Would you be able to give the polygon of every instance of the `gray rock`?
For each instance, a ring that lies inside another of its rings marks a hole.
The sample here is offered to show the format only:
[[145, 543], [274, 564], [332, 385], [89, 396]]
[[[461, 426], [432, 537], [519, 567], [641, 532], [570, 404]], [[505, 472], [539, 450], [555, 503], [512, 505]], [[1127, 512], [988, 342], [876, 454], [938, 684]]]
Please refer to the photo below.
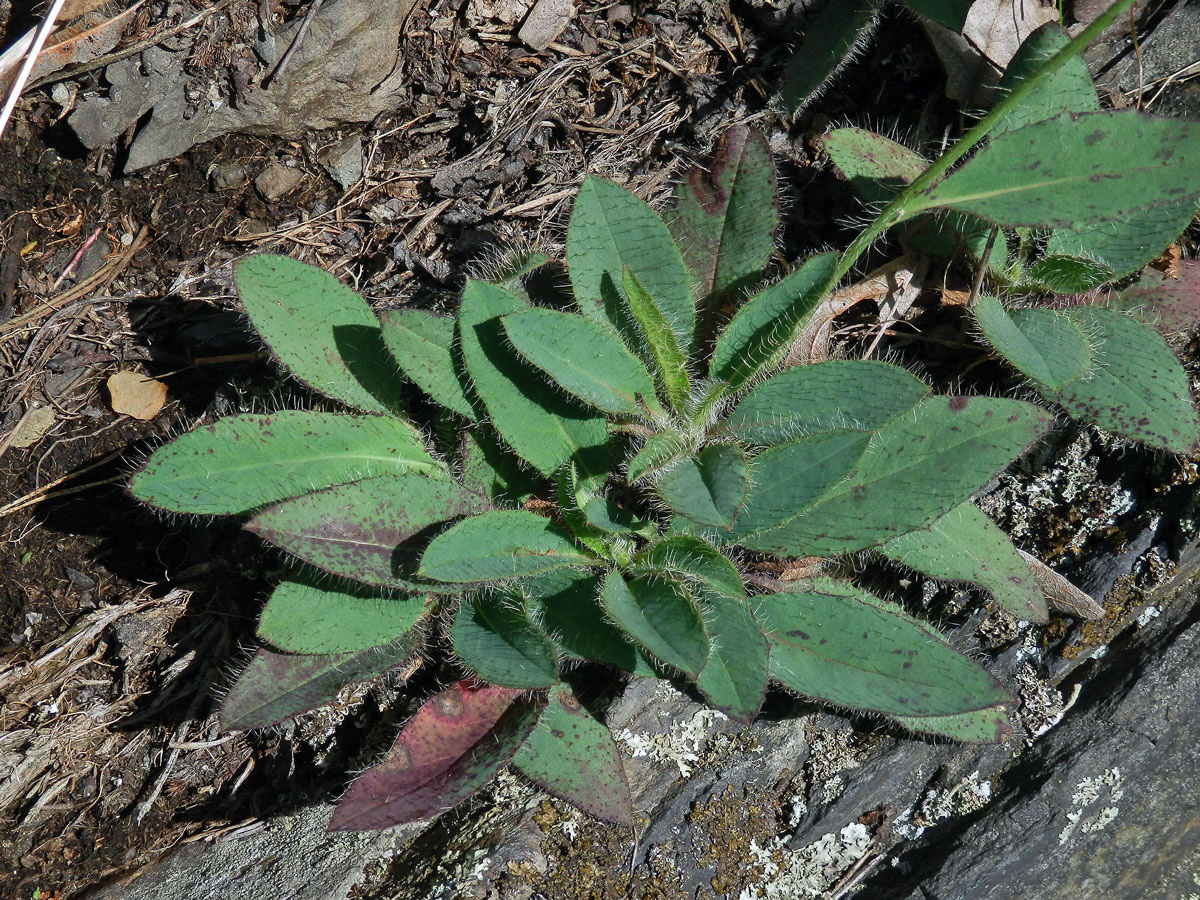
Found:
[[214, 189], [218, 191], [232, 190], [242, 186], [248, 181], [248, 174], [243, 166], [231, 163], [215, 165], [209, 172], [210, 181]]
[[319, 157], [319, 162], [329, 175], [344, 191], [361, 178], [363, 173], [362, 138], [358, 135], [353, 135], [339, 141], [321, 153]]
[[[365, 4], [352, 0], [328, 0], [314, 18], [307, 36], [291, 57], [285, 70], [265, 86], [251, 91], [234, 107], [202, 101], [198, 108], [186, 96], [188, 76], [182, 69], [188, 51], [173, 53], [154, 47], [141, 56], [110, 65], [105, 74], [112, 86], [108, 95], [83, 101], [68, 121], [84, 144], [92, 148], [108, 145], [149, 111], [151, 115], [133, 139], [123, 171], [134, 172], [184, 152], [196, 144], [235, 131], [268, 136], [295, 137], [312, 130], [370, 121], [390, 108], [403, 80], [396, 64], [400, 30], [414, 0], [384, 0]], [[260, 36], [254, 51], [269, 57], [291, 45], [300, 26], [299, 18], [268, 38]], [[144, 65], [152, 74], [143, 77], [138, 68]]]
[[298, 169], [289, 167], [282, 163], [276, 162], [267, 166], [254, 180], [255, 187], [264, 200], [271, 202], [278, 200], [297, 188], [303, 179], [303, 172]]

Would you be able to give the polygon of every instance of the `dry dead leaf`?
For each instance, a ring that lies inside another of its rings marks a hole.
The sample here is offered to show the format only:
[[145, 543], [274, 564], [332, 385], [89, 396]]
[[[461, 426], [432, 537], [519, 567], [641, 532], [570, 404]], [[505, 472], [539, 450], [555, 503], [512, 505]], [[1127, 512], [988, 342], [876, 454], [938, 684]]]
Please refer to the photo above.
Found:
[[54, 408], [47, 406], [31, 407], [21, 418], [17, 424], [9, 443], [13, 448], [24, 449], [30, 447], [42, 438], [55, 423], [55, 418]]
[[146, 421], [152, 419], [162, 408], [166, 401], [167, 387], [161, 382], [133, 371], [120, 371], [109, 377], [107, 384], [112, 408], [115, 412]]
[[1019, 549], [1020, 554], [1029, 568], [1036, 584], [1041, 590], [1053, 609], [1084, 619], [1095, 620], [1103, 618], [1105, 614], [1104, 607], [1065, 578], [1047, 566], [1036, 557]]
[[1040, 0], [978, 0], [970, 8], [962, 34], [991, 62], [1000, 69], [1006, 68], [1022, 42], [1035, 30], [1045, 24], [1058, 21], [1058, 12], [1054, 3], [1044, 6]]

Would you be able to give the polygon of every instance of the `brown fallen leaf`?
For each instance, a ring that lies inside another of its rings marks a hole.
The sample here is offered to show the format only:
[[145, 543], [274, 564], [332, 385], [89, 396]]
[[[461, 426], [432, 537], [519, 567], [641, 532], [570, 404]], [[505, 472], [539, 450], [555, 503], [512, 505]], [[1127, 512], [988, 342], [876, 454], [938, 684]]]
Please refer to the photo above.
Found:
[[1054, 3], [1044, 7], [1036, 0], [977, 0], [971, 6], [962, 33], [989, 61], [1002, 71], [1007, 66], [1023, 41], [1035, 30], [1045, 24], [1058, 21], [1058, 12]]
[[162, 408], [166, 401], [167, 389], [166, 384], [133, 371], [120, 371], [109, 377], [107, 384], [112, 408], [115, 412], [145, 421], [153, 419]]
[[54, 424], [56, 419], [54, 409], [48, 406], [31, 407], [19, 420], [9, 441], [10, 446], [20, 449], [25, 449], [38, 442], [49, 430]]
[[1103, 606], [1034, 556], [1022, 550], [1018, 550], [1029, 568], [1037, 585], [1041, 590], [1051, 607], [1058, 611], [1089, 620], [1096, 620], [1104, 617], [1105, 611]]

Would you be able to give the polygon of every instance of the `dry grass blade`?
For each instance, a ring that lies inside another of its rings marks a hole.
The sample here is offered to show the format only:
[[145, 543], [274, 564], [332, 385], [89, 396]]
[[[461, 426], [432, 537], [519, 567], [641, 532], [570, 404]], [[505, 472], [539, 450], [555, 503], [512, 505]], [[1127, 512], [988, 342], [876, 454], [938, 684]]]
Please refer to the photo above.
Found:
[[52, 0], [51, 6], [34, 37], [21, 68], [9, 89], [3, 106], [0, 110], [0, 138], [2, 138], [11, 115], [56, 20], [67, 0]]
[[1104, 607], [1034, 556], [1023, 551], [1019, 551], [1033, 575], [1035, 582], [1041, 590], [1049, 603], [1055, 609], [1088, 620], [1097, 620], [1103, 618], [1105, 614]]

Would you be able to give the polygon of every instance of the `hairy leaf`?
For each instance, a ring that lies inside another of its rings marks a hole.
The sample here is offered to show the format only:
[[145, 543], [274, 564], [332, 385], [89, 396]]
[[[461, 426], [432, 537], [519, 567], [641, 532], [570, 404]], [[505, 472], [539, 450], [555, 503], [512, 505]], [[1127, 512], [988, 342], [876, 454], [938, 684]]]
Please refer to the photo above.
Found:
[[796, 113], [821, 92], [826, 83], [846, 65], [856, 48], [864, 44], [878, 17], [877, 3], [872, 0], [836, 0], [827, 5], [806, 29], [802, 43], [789, 59], [784, 69], [782, 90], [784, 103], [790, 112]]
[[677, 412], [685, 412], [691, 387], [686, 367], [686, 358], [676, 336], [656, 299], [645, 290], [629, 267], [622, 269], [622, 285], [629, 309], [645, 339], [655, 363], [656, 373], [673, 409]]
[[414, 597], [397, 597], [358, 588], [343, 588], [319, 585], [312, 579], [291, 578], [278, 585], [269, 598], [259, 621], [258, 636], [282, 651], [306, 654], [328, 654], [357, 652], [391, 643], [413, 628], [428, 611], [428, 603]]
[[986, 338], [999, 353], [1023, 374], [1035, 381], [1052, 389], [1058, 389], [1080, 378], [1092, 368], [1093, 360], [1091, 344], [1083, 330], [1064, 313], [1042, 309], [1019, 309], [1006, 311], [996, 297], [984, 296], [978, 302], [975, 309], [976, 319]]
[[956, 172], [918, 197], [908, 211], [909, 215], [934, 206], [972, 212], [1006, 227], [1077, 228], [1096, 222], [1118, 220], [1135, 212], [1180, 203], [1200, 195], [1200, 181], [1187, 177], [1200, 161], [1200, 127], [1183, 120], [1147, 117], [1133, 110], [1068, 113], [997, 136]]
[[589, 815], [624, 826], [632, 825], [634, 812], [629, 788], [617, 748], [607, 728], [593, 717], [578, 701], [567, 685], [552, 688], [537, 725], [512, 760], [514, 766], [546, 791], [569, 802]]
[[715, 444], [707, 447], [696, 456], [682, 459], [662, 474], [655, 483], [655, 492], [676, 514], [702, 524], [729, 529], [735, 515], [745, 500], [749, 486], [749, 468], [744, 455], [737, 446], [726, 444]]
[[718, 299], [746, 289], [759, 279], [772, 251], [778, 220], [778, 204], [775, 172], [767, 142], [761, 132], [742, 125], [729, 129], [719, 141], [709, 166], [693, 168], [675, 188], [673, 205], [668, 218], [670, 231], [697, 283], [700, 298]]
[[[1087, 66], [1079, 56], [1073, 56], [1056, 72], [1046, 78], [1013, 109], [1008, 112], [991, 130], [991, 137], [1034, 123], [1052, 118], [1067, 110], [1073, 112], [1089, 112], [1099, 110], [1100, 106]], [[1062, 27], [1056, 23], [1048, 23], [1029, 34], [1007, 66], [999, 86], [999, 96], [1005, 96], [1036, 72], [1068, 44], [1069, 39]]]
[[626, 481], [631, 484], [662, 469], [673, 460], [689, 451], [688, 447], [679, 436], [670, 430], [649, 436], [645, 443], [626, 465]]
[[289, 500], [264, 509], [248, 521], [246, 529], [320, 569], [364, 583], [414, 590], [437, 590], [439, 586], [414, 583], [411, 578], [412, 556], [402, 544], [432, 526], [479, 510], [486, 505], [481, 498], [448, 481], [434, 480], [414, 472], [333, 487]]
[[1200, 439], [1195, 408], [1191, 396], [1188, 376], [1161, 336], [1149, 327], [1115, 311], [1099, 308], [1075, 307], [1064, 312], [1088, 336], [1094, 349], [1095, 365], [1088, 375], [1057, 390], [1043, 389], [1042, 396], [1061, 404], [1073, 418], [1094, 424], [1107, 431], [1145, 444], [1179, 453], [1188, 453]]
[[758, 598], [756, 616], [770, 639], [770, 677], [802, 694], [851, 708], [904, 716], [949, 716], [981, 709], [1012, 701], [996, 679], [969, 658], [951, 648], [944, 637], [910, 617], [898, 607], [851, 586], [824, 578], [815, 578], [811, 590], [783, 592]]
[[328, 826], [330, 830], [373, 830], [429, 818], [446, 811], [478, 791], [511, 759], [537, 723], [538, 706], [517, 700], [518, 691], [492, 686], [474, 687], [464, 680], [429, 700], [407, 723], [384, 760], [360, 775], [342, 798]]
[[605, 420], [578, 403], [548, 389], [543, 374], [523, 359], [508, 345], [500, 317], [527, 308], [523, 302], [502, 288], [479, 281], [469, 280], [464, 291], [458, 319], [460, 346], [473, 387], [487, 409], [494, 425], [506, 442], [524, 459], [545, 475], [550, 475], [566, 460], [574, 456], [589, 473], [604, 471]]
[[657, 400], [653, 380], [640, 360], [627, 349], [619, 336], [609, 327], [581, 316], [548, 309], [529, 309], [503, 316], [502, 322], [508, 337], [518, 352], [567, 391], [585, 402], [602, 410], [619, 415], [639, 416], [663, 412]]
[[710, 594], [699, 601], [709, 639], [708, 657], [697, 679], [697, 686], [711, 704], [735, 720], [747, 725], [754, 720], [765, 694], [768, 678], [768, 643], [762, 629], [756, 622], [745, 599]]
[[607, 498], [595, 497], [585, 503], [584, 510], [586, 521], [593, 527], [605, 532], [615, 534], [637, 534], [647, 537], [654, 533], [655, 527], [653, 523], [639, 518]]
[[221, 731], [242, 731], [269, 726], [332, 702], [343, 687], [371, 679], [406, 662], [418, 648], [419, 636], [412, 630], [392, 644], [360, 651], [327, 655], [302, 655], [284, 654], [260, 648], [225, 696], [219, 711]]
[[1030, 268], [1028, 274], [1029, 281], [1044, 290], [1061, 294], [1079, 293], [1091, 290], [1113, 279], [1115, 274], [1109, 265], [1080, 256], [1047, 255], [1035, 262]]
[[904, 0], [905, 5], [922, 16], [956, 32], [961, 31], [966, 21], [967, 15], [974, 0]]
[[669, 580], [637, 578], [626, 581], [618, 572], [610, 572], [605, 579], [601, 597], [606, 612], [630, 637], [661, 661], [695, 678], [705, 663], [708, 651], [708, 643], [700, 615], [682, 588]]
[[971, 503], [967, 501], [932, 523], [928, 530], [918, 530], [892, 539], [878, 548], [882, 554], [924, 574], [943, 580], [972, 582], [988, 590], [1000, 606], [1017, 618], [1039, 623], [1048, 622], [1048, 612], [1042, 592], [1020, 554], [1003, 531]]
[[400, 385], [394, 371], [394, 363], [383, 344], [377, 319], [365, 301], [333, 276], [317, 268], [283, 256], [260, 254], [238, 260], [234, 267], [234, 278], [240, 300], [255, 328], [290, 373], [320, 393], [369, 412], [382, 413], [396, 407]]
[[200, 427], [157, 450], [132, 480], [130, 490], [135, 498], [169, 511], [202, 514], [246, 513], [261, 506], [328, 486], [410, 471], [448, 479], [444, 466], [431, 458], [414, 427], [395, 417], [295, 411], [282, 411], [269, 415], [240, 415], [223, 418], [213, 425]]
[[579, 660], [589, 660], [615, 666], [637, 675], [652, 677], [658, 674], [642, 653], [605, 614], [600, 602], [600, 578], [594, 574], [563, 570], [555, 570], [524, 581], [521, 586], [527, 597], [527, 608], [566, 656]]
[[472, 421], [476, 420], [475, 412], [464, 390], [454, 356], [454, 343], [455, 323], [454, 318], [437, 316], [423, 310], [404, 309], [384, 311], [379, 318], [383, 340], [402, 371], [434, 401]]
[[873, 430], [910, 411], [931, 392], [929, 387], [905, 369], [884, 362], [856, 360], [833, 360], [789, 369], [755, 387], [720, 425], [720, 430], [746, 442], [765, 446], [822, 432], [850, 429]]
[[656, 573], [672, 576], [703, 587], [715, 594], [738, 600], [745, 600], [745, 590], [740, 574], [730, 560], [711, 545], [696, 536], [676, 535], [661, 540], [642, 551], [632, 561], [631, 571], [652, 575]]
[[666, 227], [656, 213], [624, 188], [604, 179], [588, 176], [579, 189], [568, 227], [567, 246], [568, 273], [580, 311], [589, 318], [614, 325], [624, 336], [629, 337], [629, 321], [623, 310], [624, 303], [621, 297], [622, 269], [629, 268], [638, 282], [655, 299], [680, 346], [690, 347], [693, 340], [695, 313], [688, 270]]
[[468, 488], [482, 494], [497, 502], [522, 503], [542, 485], [542, 478], [533, 470], [525, 466], [518, 457], [502, 445], [489, 429], [476, 427], [464, 430], [462, 434], [462, 455], [458, 474], [463, 484]]
[[766, 288], [747, 301], [726, 326], [717, 341], [710, 365], [710, 374], [737, 388], [776, 363], [791, 345], [812, 311], [821, 302], [837, 263], [837, 254], [826, 253], [811, 257], [799, 268], [777, 283]]
[[550, 686], [558, 681], [557, 651], [554, 644], [527, 616], [519, 595], [485, 591], [461, 602], [450, 632], [453, 648], [463, 665], [484, 681], [510, 688], [532, 689]]
[[[1198, 210], [1194, 197], [1148, 210], [1135, 211], [1115, 221], [1098, 223], [1075, 230], [1057, 229], [1051, 233], [1045, 250], [1049, 254], [1083, 258], [1105, 267], [1109, 274], [1106, 281], [1122, 278], [1154, 260], [1185, 230]], [[1096, 282], [1084, 290], [1103, 282]]]
[[913, 732], [933, 734], [968, 743], [1002, 743], [1014, 734], [1007, 710], [1003, 705], [949, 716], [921, 717], [892, 716], [898, 723]]
[[826, 556], [868, 548], [895, 536], [925, 526], [969, 497], [1052, 426], [1052, 416], [1031, 404], [999, 398], [938, 396], [922, 401], [912, 412], [875, 431], [853, 474], [830, 490], [817, 502], [772, 531], [742, 539], [742, 543], [754, 549], [785, 556]]
[[562, 567], [593, 564], [595, 559], [579, 550], [567, 534], [549, 519], [524, 510], [494, 510], [464, 520], [436, 537], [426, 550], [420, 562], [419, 573], [423, 576], [441, 581], [463, 583], [490, 581], [532, 574]]

